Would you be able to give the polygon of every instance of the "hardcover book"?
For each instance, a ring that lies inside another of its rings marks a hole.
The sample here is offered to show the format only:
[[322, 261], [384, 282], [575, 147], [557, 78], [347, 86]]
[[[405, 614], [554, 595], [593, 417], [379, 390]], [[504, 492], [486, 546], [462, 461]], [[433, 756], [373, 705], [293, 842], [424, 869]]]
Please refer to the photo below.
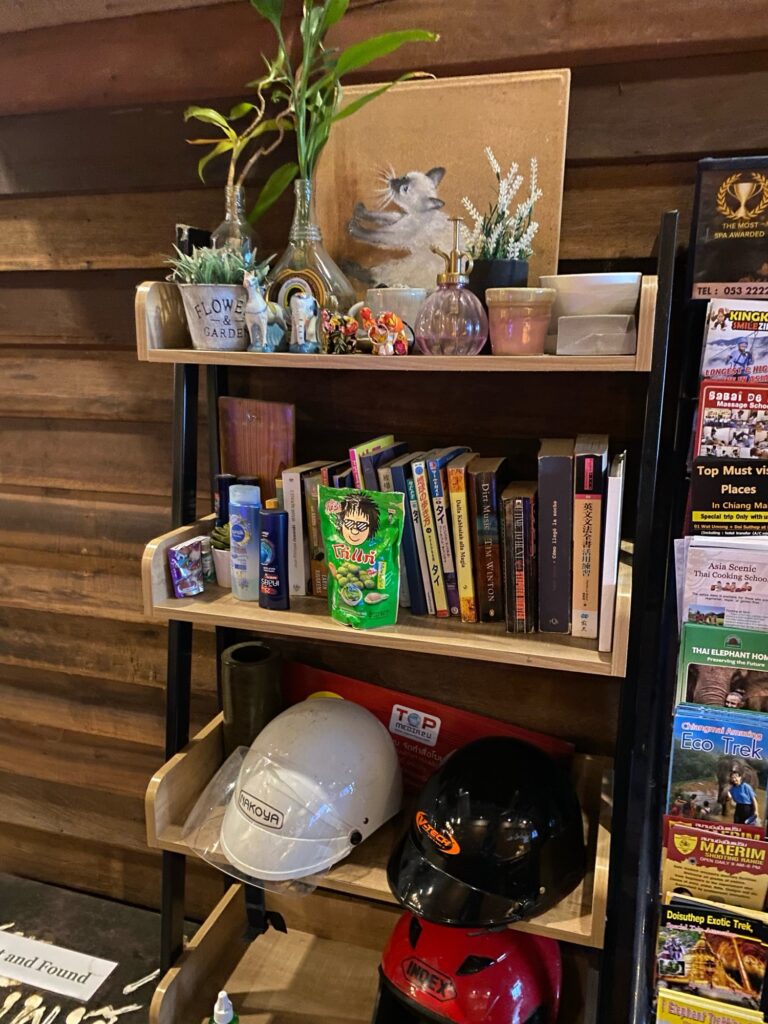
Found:
[[429, 582], [434, 596], [435, 612], [438, 617], [446, 617], [450, 616], [436, 527], [430, 495], [427, 464], [428, 460], [434, 453], [430, 452], [423, 457], [415, 459], [412, 463], [412, 475], [416, 496], [427, 565]]
[[700, 537], [693, 538], [687, 548], [682, 605], [682, 622], [747, 629], [768, 630], [768, 538], [735, 538], [731, 541]]
[[[424, 587], [416, 542], [415, 529], [408, 491], [407, 481], [410, 476], [410, 462], [416, 456], [412, 452], [394, 460], [379, 470], [380, 477], [383, 473], [382, 483], [386, 482], [389, 476], [392, 491], [405, 494], [405, 514], [401, 553], [402, 563], [405, 570], [403, 580], [407, 584], [411, 613], [419, 615], [427, 614], [428, 610], [424, 592]], [[401, 593], [404, 588], [401, 584]]]
[[[726, 1003], [726, 1013], [733, 1007], [754, 1011], [759, 1021], [768, 953], [765, 942], [765, 915], [749, 909], [734, 910], [719, 903], [668, 894], [661, 908], [656, 953], [656, 972], [660, 1005], [665, 999], [698, 997], [699, 1004], [708, 1003], [711, 1008]], [[702, 1009], [697, 1016], [677, 1018], [684, 1020], [707, 1020]], [[712, 1024], [722, 1019], [713, 1017]]]
[[764, 712], [768, 710], [768, 639], [764, 632], [687, 623], [683, 626], [678, 665], [677, 701], [683, 702]]
[[[404, 508], [405, 514], [404, 523], [403, 540], [405, 539], [406, 527], [411, 521], [410, 510], [408, 509], [405, 488], [395, 487], [392, 470], [392, 466], [395, 459], [391, 455], [391, 461], [379, 463], [376, 470], [379, 490], [385, 493], [392, 493], [396, 491], [404, 495]], [[406, 568], [405, 545], [401, 542], [400, 555], [400, 591], [399, 602], [401, 607], [411, 607], [409, 575]], [[405, 449], [407, 445], [396, 445]], [[419, 611], [414, 614], [424, 614]]]
[[373, 452], [360, 455], [360, 470], [362, 478], [362, 487], [368, 490], [375, 491], [379, 489], [378, 469], [380, 465], [390, 461], [406, 452], [408, 446], [403, 442], [396, 442]]
[[577, 437], [574, 452], [573, 544], [572, 631], [574, 636], [586, 639], [598, 638], [602, 528], [608, 454], [608, 437], [603, 435], [582, 435]]
[[361, 456], [377, 452], [394, 444], [395, 442], [394, 436], [390, 434], [381, 436], [362, 443], [349, 449], [349, 458], [352, 472], [353, 484], [354, 488], [363, 488], [363, 482], [361, 462]]
[[456, 616], [460, 615], [458, 583], [451, 537], [450, 508], [446, 467], [448, 463], [458, 455], [468, 452], [467, 448], [462, 446], [442, 449], [432, 453], [427, 463], [432, 506], [450, 614]]
[[750, 711], [682, 704], [675, 709], [667, 799], [667, 810], [671, 817], [698, 817], [705, 813], [707, 819], [765, 827], [766, 797], [766, 781], [768, 777], [768, 716]]
[[321, 472], [322, 480], [322, 484], [326, 486], [340, 486], [334, 483], [333, 478], [337, 475], [344, 473], [351, 472], [351, 465], [348, 459], [336, 462], [330, 463], [322, 468]]
[[303, 478], [314, 471], [318, 471], [327, 464], [327, 460], [317, 460], [307, 464], [286, 469], [282, 474], [284, 507], [288, 514], [288, 577], [291, 596], [302, 596], [308, 593], [311, 583], [310, 558], [306, 511], [303, 492]]
[[768, 383], [768, 301], [716, 299], [710, 301], [707, 311], [700, 376], [713, 382], [736, 381], [743, 383]]
[[541, 441], [538, 457], [538, 539], [537, 547], [538, 569], [539, 631], [566, 634], [571, 632], [573, 489], [573, 459], [574, 441], [570, 439], [546, 439]]
[[603, 561], [598, 646], [599, 651], [608, 652], [612, 650], [615, 612], [618, 581], [626, 452], [614, 456], [608, 477], [605, 507], [605, 526], [603, 548]]
[[726, 903], [730, 906], [747, 908], [762, 911], [768, 892], [768, 843], [763, 839], [713, 833], [694, 821], [687, 825], [672, 825], [667, 831], [662, 873], [662, 887], [664, 891], [687, 893], [694, 897]]
[[475, 453], [467, 452], [451, 460], [447, 466], [448, 484], [450, 494], [452, 527], [459, 598], [460, 615], [463, 622], [473, 623], [477, 621], [477, 613], [472, 554], [472, 540], [466, 478], [467, 467], [475, 457]]
[[718, 384], [703, 380], [700, 390], [698, 416], [693, 455], [723, 458], [744, 459], [749, 458], [768, 459], [768, 385]]
[[508, 461], [503, 457], [476, 457], [468, 467], [467, 476], [473, 531], [473, 557], [477, 606], [480, 621], [501, 621], [504, 616], [504, 607], [499, 506], [499, 497], [510, 476]]
[[734, 536], [768, 534], [768, 461], [761, 458], [700, 457], [693, 460], [689, 500], [689, 534], [696, 536]]
[[537, 486], [535, 482], [523, 483], [512, 483], [504, 489], [501, 499], [503, 527], [503, 568], [505, 588], [506, 630], [513, 633], [526, 633], [534, 631], [536, 620], [536, 600], [535, 583], [536, 577], [535, 514]]

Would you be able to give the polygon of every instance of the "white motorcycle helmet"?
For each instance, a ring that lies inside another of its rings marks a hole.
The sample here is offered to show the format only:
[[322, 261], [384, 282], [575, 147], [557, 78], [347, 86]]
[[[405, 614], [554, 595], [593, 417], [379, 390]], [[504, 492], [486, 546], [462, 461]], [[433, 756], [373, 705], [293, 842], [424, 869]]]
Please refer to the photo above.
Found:
[[395, 748], [388, 731], [372, 713], [353, 702], [332, 697], [308, 699], [287, 709], [266, 725], [254, 741], [242, 765], [233, 796], [224, 814], [220, 837], [221, 851], [232, 866], [245, 875], [268, 881], [297, 879], [328, 870], [400, 810], [402, 794], [401, 772]]

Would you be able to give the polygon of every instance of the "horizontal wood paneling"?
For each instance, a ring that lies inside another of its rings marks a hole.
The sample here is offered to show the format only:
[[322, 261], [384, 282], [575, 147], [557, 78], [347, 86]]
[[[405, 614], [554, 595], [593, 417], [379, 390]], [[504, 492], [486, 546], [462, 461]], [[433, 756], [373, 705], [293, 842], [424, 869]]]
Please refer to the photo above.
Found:
[[226, 0], [7, 0], [0, 8], [0, 33], [24, 31], [48, 26], [149, 13], [160, 11], [222, 3]]
[[[576, 66], [714, 53], [723, 54], [766, 49], [768, 42], [768, 9], [755, 4], [748, 19], [724, 17], [720, 0], [699, 0], [694, 15], [685, 0], [651, 0], [643, 5], [641, 17], [631, 0], [576, 0], [564, 6], [559, 0], [543, 0], [535, 6], [476, 0], [459, 6], [436, 0], [386, 0], [376, 3], [361, 0], [337, 28], [331, 42], [340, 46], [376, 33], [416, 25], [442, 33], [438, 44], [407, 47], [374, 65], [377, 76], [417, 67], [446, 75], [557, 66]], [[243, 2], [206, 8], [99, 21], [0, 36], [0, 113], [30, 113], [44, 110], [107, 106], [238, 94], [260, 69], [259, 51], [274, 51], [272, 30]], [[98, 54], [98, 60], [83, 60], [83, 54]]]

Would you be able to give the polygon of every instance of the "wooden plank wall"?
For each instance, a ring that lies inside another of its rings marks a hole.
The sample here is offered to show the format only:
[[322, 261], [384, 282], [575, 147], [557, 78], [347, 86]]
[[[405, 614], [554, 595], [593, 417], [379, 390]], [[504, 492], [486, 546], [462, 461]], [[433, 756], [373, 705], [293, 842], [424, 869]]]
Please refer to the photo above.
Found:
[[[131, 292], [139, 280], [160, 275], [175, 221], [213, 225], [219, 218], [221, 193], [198, 182], [179, 113], [187, 102], [237, 96], [258, 65], [258, 50], [273, 43], [247, 4], [204, 0], [75, 0], [0, 4], [0, 641], [0, 868], [152, 906], [159, 900], [159, 860], [145, 850], [141, 803], [147, 779], [162, 759], [165, 632], [142, 619], [137, 563], [144, 541], [168, 524], [171, 372], [135, 362]], [[379, 74], [417, 65], [443, 75], [569, 65], [574, 68], [562, 252], [568, 258], [649, 256], [661, 210], [679, 206], [686, 231], [695, 159], [701, 155], [765, 151], [768, 129], [758, 101], [768, 85], [768, 7], [756, 8], [748, 19], [724, 17], [719, 0], [699, 0], [694, 17], [684, 0], [649, 0], [639, 8], [628, 0], [546, 0], [534, 5], [497, 0], [447, 4], [442, 0], [355, 0], [338, 41], [417, 23], [442, 31], [440, 44], [396, 55], [383, 64]], [[552, 728], [571, 731], [584, 749], [610, 750], [617, 685], [569, 677], [554, 680], [456, 663], [447, 667], [438, 691], [449, 701], [494, 709], [514, 687], [514, 716], [526, 725], [547, 726], [547, 707], [569, 699], [583, 710]], [[310, 652], [316, 662], [413, 689], [420, 659], [400, 654], [385, 665], [320, 645]], [[212, 637], [199, 638], [194, 663], [193, 724], [203, 723], [214, 708]], [[262, 229], [266, 245], [279, 248], [288, 210], [283, 204]], [[217, 882], [192, 886], [194, 912], [211, 902]]]

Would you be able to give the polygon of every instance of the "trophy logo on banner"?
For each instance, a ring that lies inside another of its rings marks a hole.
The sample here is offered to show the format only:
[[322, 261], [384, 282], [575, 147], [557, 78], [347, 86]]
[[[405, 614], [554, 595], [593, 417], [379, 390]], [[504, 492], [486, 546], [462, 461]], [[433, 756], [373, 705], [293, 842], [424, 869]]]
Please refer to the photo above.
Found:
[[743, 181], [741, 172], [730, 175], [724, 179], [717, 193], [716, 204], [718, 211], [731, 221], [751, 221], [757, 219], [768, 207], [768, 178], [758, 172], [753, 172], [750, 180]]

